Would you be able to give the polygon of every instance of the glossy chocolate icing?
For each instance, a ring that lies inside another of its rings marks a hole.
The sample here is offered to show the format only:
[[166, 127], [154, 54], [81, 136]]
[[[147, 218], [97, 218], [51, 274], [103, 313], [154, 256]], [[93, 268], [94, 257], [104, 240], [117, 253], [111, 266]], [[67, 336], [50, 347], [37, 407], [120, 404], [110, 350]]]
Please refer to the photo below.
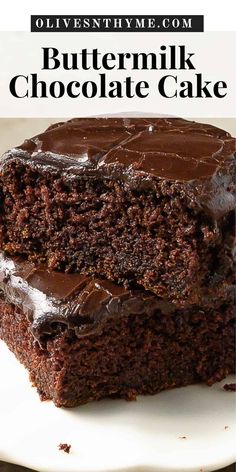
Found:
[[213, 126], [189, 121], [178, 118], [86, 118], [82, 119], [78, 118], [50, 126], [45, 132], [25, 141], [22, 145], [6, 153], [0, 163], [0, 170], [4, 171], [4, 167], [9, 161], [18, 160], [23, 161], [33, 168], [62, 174], [67, 178], [106, 179], [124, 180], [131, 187], [139, 190], [152, 188], [155, 192], [157, 182], [161, 180], [167, 180], [184, 188], [189, 197], [190, 201], [194, 200], [198, 208], [203, 209], [216, 220], [226, 213], [235, 209], [235, 159], [236, 141], [226, 132]]
[[160, 300], [154, 295], [148, 292], [140, 290], [128, 290], [109, 281], [90, 277], [79, 274], [66, 274], [50, 270], [44, 265], [37, 266], [19, 257], [10, 258], [0, 251], [0, 289], [3, 293], [5, 300], [17, 306], [24, 311], [31, 323], [32, 333], [40, 342], [46, 334], [53, 334], [56, 322], [64, 324], [69, 328], [75, 330], [77, 336], [82, 337], [100, 332], [107, 319], [113, 317], [119, 318], [131, 314], [141, 314], [152, 313], [158, 309], [167, 314], [174, 312], [174, 306], [167, 302]]
[[[150, 316], [155, 313], [161, 316], [174, 314], [177, 309], [175, 305], [158, 297], [152, 293], [142, 289], [132, 290], [127, 289], [110, 281], [92, 277], [77, 273], [63, 273], [51, 270], [44, 264], [36, 265], [18, 256], [11, 258], [0, 250], [0, 296], [3, 295], [4, 300], [22, 309], [31, 324], [31, 331], [42, 346], [46, 335], [54, 335], [57, 322], [75, 331], [78, 338], [101, 333], [107, 320], [115, 317], [117, 321], [124, 316], [135, 315]], [[227, 284], [216, 296], [214, 287], [205, 291], [202, 295], [202, 306], [198, 309], [208, 309], [215, 304], [219, 310], [219, 304], [232, 304], [235, 298], [235, 287]], [[190, 306], [185, 308], [191, 312], [194, 307]]]
[[208, 178], [214, 174], [219, 168], [223, 168], [232, 160], [235, 150], [235, 140], [226, 132], [210, 125], [187, 121], [179, 118], [166, 119], [158, 118], [154, 119], [135, 118], [131, 119], [97, 118], [89, 118], [85, 119], [74, 119], [64, 123], [58, 123], [51, 126], [43, 133], [25, 141], [22, 145], [6, 154], [2, 161], [3, 164], [5, 159], [13, 157], [25, 158], [31, 164], [44, 164], [61, 169], [70, 167], [80, 169], [90, 167], [92, 171], [105, 175], [119, 170], [120, 177], [137, 174], [150, 175], [154, 177], [180, 181], [189, 181]]

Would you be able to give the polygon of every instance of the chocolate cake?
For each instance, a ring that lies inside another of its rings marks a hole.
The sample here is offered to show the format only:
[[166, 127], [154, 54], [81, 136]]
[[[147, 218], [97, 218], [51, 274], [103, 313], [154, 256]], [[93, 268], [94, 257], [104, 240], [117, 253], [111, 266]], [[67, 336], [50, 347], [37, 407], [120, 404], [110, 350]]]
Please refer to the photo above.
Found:
[[72, 407], [89, 401], [107, 397], [121, 397], [131, 400], [135, 399], [137, 394], [153, 394], [165, 389], [186, 385], [201, 381], [211, 384], [234, 372], [235, 368], [235, 314], [232, 291], [228, 287], [219, 299], [211, 300], [210, 308], [207, 303], [201, 306], [194, 305], [180, 309], [170, 302], [161, 299], [151, 292], [142, 289], [131, 290], [108, 281], [79, 274], [66, 274], [50, 270], [43, 264], [37, 265], [18, 257], [10, 258], [0, 252], [0, 336], [29, 371], [31, 380], [38, 390], [42, 399], [52, 399], [57, 406]]
[[234, 234], [235, 188], [235, 140], [226, 132], [212, 126], [173, 118], [169, 119], [76, 119], [54, 125], [44, 132], [6, 153], [0, 161], [0, 247], [10, 255], [21, 254], [33, 261], [47, 263], [50, 268], [68, 272], [76, 272], [110, 280], [123, 286], [128, 290], [138, 290], [143, 288], [178, 306], [201, 305], [204, 297], [220, 296], [223, 289], [233, 281], [232, 253]]

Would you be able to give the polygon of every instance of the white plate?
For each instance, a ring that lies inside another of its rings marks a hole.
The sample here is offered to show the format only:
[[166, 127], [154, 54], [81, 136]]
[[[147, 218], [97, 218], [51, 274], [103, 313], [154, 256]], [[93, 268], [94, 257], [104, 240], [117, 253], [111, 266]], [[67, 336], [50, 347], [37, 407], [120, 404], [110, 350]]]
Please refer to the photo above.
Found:
[[[0, 340], [0, 459], [27, 466], [42, 472], [96, 472], [134, 470], [142, 471], [179, 472], [212, 471], [236, 461], [236, 395], [232, 392], [225, 392], [222, 387], [226, 380], [211, 387], [199, 385], [164, 392], [153, 397], [139, 397], [136, 403], [119, 400], [110, 400], [93, 403], [74, 409], [58, 409], [50, 402], [40, 402], [35, 389], [30, 386], [27, 373]], [[70, 454], [57, 450], [60, 443], [72, 444]], [[231, 375], [226, 382], [236, 381]]]

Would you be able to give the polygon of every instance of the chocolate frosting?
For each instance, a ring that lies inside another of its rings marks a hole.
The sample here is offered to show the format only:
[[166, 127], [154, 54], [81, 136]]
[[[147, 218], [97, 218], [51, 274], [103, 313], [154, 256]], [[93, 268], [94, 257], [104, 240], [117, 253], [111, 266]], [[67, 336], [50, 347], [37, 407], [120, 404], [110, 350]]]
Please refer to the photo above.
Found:
[[4, 167], [8, 162], [16, 159], [23, 161], [33, 168], [63, 174], [68, 178], [107, 179], [124, 180], [131, 188], [140, 189], [156, 189], [156, 184], [160, 179], [169, 181], [184, 188], [186, 193], [199, 209], [204, 209], [215, 221], [228, 212], [235, 209], [235, 159], [236, 141], [226, 132], [211, 125], [198, 123], [177, 118], [134, 118], [130, 119], [114, 118], [78, 118], [52, 125], [45, 132], [25, 141], [21, 146], [5, 153], [0, 162], [0, 171], [4, 172]]
[[75, 331], [77, 337], [84, 337], [101, 331], [107, 319], [113, 317], [119, 318], [131, 314], [150, 314], [159, 309], [164, 313], [172, 313], [175, 309], [170, 303], [160, 300], [154, 295], [148, 292], [140, 290], [128, 290], [109, 281], [90, 277], [79, 274], [66, 274], [49, 270], [44, 264], [37, 266], [19, 257], [9, 258], [2, 252], [0, 252], [0, 289], [3, 293], [5, 300], [17, 306], [24, 311], [31, 323], [31, 330], [40, 343], [45, 335], [54, 333], [56, 323], [60, 323]]
[[89, 168], [94, 171], [99, 171], [104, 175], [119, 167], [119, 173], [127, 176], [136, 173], [161, 178], [179, 181], [189, 181], [208, 178], [213, 175], [218, 168], [224, 168], [233, 157], [235, 150], [235, 140], [226, 132], [212, 126], [176, 118], [168, 119], [146, 119], [142, 118], [124, 119], [100, 118], [90, 118], [86, 119], [74, 119], [64, 123], [58, 123], [51, 126], [43, 133], [25, 141], [22, 145], [6, 154], [2, 162], [7, 158], [19, 156], [28, 160], [33, 164], [43, 164], [62, 169], [70, 167], [74, 169]]
[[[18, 256], [11, 258], [0, 250], [0, 296], [3, 295], [4, 300], [22, 309], [30, 323], [32, 333], [43, 348], [46, 335], [54, 335], [58, 329], [59, 325], [75, 331], [76, 337], [80, 338], [101, 333], [106, 322], [112, 318], [118, 319], [131, 315], [154, 316], [172, 315], [177, 310], [174, 304], [159, 298], [152, 293], [141, 289], [135, 290], [130, 290], [109, 281], [96, 278], [77, 273], [72, 274], [53, 271], [49, 269], [44, 264], [36, 265]], [[209, 309], [215, 305], [219, 308], [219, 304], [232, 304], [235, 298], [235, 289], [233, 285], [226, 285], [214, 300], [215, 289], [206, 291], [202, 298], [201, 310], [205, 308]], [[188, 306], [185, 310], [192, 312], [199, 307]]]

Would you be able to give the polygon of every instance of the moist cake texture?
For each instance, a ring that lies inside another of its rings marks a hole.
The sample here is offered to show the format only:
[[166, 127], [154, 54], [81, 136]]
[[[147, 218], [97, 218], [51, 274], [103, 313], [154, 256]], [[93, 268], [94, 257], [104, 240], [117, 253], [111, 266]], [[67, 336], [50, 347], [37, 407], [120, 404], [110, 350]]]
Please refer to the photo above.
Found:
[[121, 397], [133, 401], [138, 394], [154, 394], [164, 389], [177, 387], [203, 381], [210, 385], [235, 371], [235, 313], [232, 290], [226, 291], [224, 298], [214, 300], [214, 307], [194, 305], [181, 309], [149, 292], [142, 290], [128, 290], [111, 282], [77, 274], [64, 274], [52, 271], [44, 265], [37, 266], [19, 258], [9, 258], [0, 252], [0, 336], [29, 371], [31, 380], [38, 390], [42, 399], [52, 399], [57, 406], [72, 407], [89, 401], [107, 397]]
[[33, 261], [46, 262], [50, 268], [70, 272], [77, 272], [109, 279], [130, 289], [142, 287], [177, 305], [200, 304], [206, 289], [218, 294], [226, 284], [231, 284], [234, 277], [232, 254], [234, 235], [235, 187], [235, 140], [226, 132], [212, 126], [178, 119], [77, 119], [51, 126], [48, 130], [6, 153], [0, 161], [0, 247], [10, 255], [23, 254]]

